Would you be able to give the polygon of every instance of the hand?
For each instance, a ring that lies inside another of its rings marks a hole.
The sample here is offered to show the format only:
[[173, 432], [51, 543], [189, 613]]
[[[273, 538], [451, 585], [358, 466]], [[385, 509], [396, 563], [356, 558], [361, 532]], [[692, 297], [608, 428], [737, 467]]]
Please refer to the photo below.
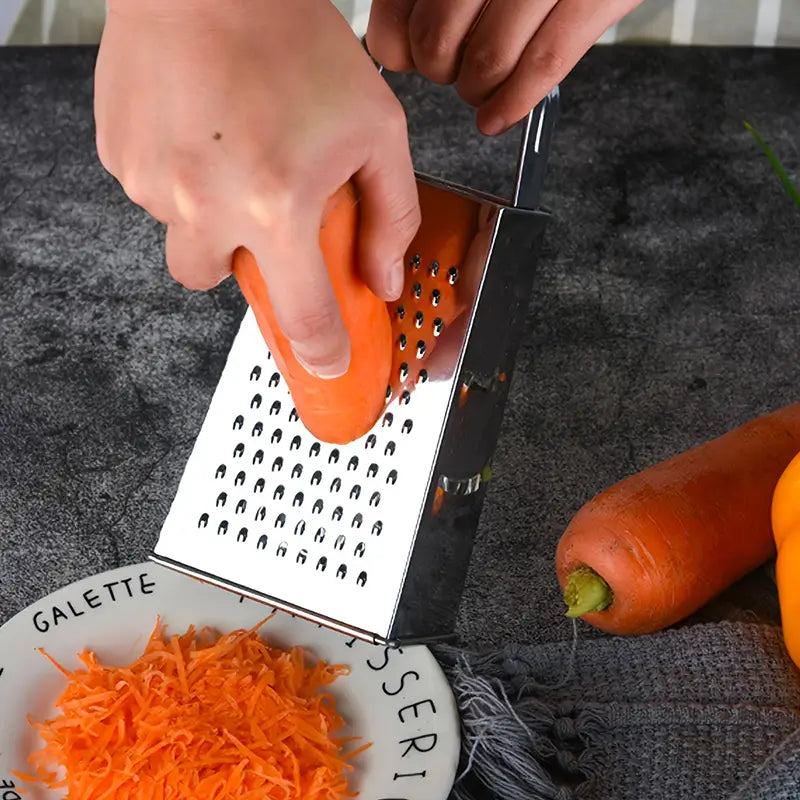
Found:
[[98, 153], [105, 168], [118, 179], [129, 197], [166, 225], [166, 259], [171, 275], [190, 289], [212, 288], [230, 273], [233, 250], [242, 245], [254, 254], [266, 281], [278, 323], [309, 372], [334, 378], [347, 370], [350, 344], [317, 242], [325, 202], [352, 176], [360, 197], [361, 227], [359, 249], [361, 274], [376, 294], [391, 301], [402, 292], [404, 254], [419, 225], [418, 201], [403, 110], [340, 13], [326, 0], [112, 0], [96, 66], [95, 111]]
[[487, 135], [500, 134], [521, 119], [563, 79], [605, 30], [639, 4], [642, 0], [373, 0], [366, 42], [373, 56], [390, 71], [416, 70], [436, 83], [455, 84], [462, 99], [477, 109], [477, 125]]

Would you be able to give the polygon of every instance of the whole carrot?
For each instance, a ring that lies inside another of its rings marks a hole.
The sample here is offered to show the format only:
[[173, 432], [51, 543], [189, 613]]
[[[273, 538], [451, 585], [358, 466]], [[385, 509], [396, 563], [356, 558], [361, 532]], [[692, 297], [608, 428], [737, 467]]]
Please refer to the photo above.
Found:
[[776, 554], [770, 519], [773, 490], [783, 470], [800, 449], [800, 404], [794, 404], [749, 422], [717, 438], [628, 477], [597, 495], [578, 511], [563, 534], [556, 552], [556, 570], [570, 617], [580, 617], [601, 630], [618, 634], [643, 634], [660, 630], [689, 616], [729, 586]]

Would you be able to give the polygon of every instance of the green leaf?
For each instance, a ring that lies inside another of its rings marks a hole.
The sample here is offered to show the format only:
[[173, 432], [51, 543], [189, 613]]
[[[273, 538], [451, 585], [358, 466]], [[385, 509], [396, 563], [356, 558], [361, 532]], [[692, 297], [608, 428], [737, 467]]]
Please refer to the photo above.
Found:
[[774, 169], [785, 189], [798, 208], [800, 208], [800, 189], [793, 184], [785, 170], [775, 154], [767, 143], [754, 127], [745, 121], [744, 125], [752, 134]]

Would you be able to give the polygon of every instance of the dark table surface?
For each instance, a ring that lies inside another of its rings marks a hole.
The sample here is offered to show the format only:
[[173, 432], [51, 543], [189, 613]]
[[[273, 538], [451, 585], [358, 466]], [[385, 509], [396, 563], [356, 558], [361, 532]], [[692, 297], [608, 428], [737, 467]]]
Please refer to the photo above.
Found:
[[[518, 366], [461, 617], [460, 630], [467, 645], [564, 640], [572, 630], [562, 615], [553, 570], [554, 544], [573, 512], [595, 492], [633, 471], [714, 436], [762, 412], [799, 399], [800, 387], [800, 218], [741, 122], [749, 119], [770, 140], [795, 176], [800, 164], [800, 52], [620, 48], [594, 49], [563, 84], [564, 106], [546, 187], [546, 203], [554, 214], [536, 281]], [[189, 293], [170, 281], [163, 265], [161, 228], [131, 204], [98, 163], [93, 149], [92, 76], [94, 49], [0, 50], [0, 623], [50, 590], [91, 573], [145, 558], [157, 535], [245, 307], [232, 282], [206, 293]], [[453, 97], [414, 79], [394, 81], [408, 108], [417, 167], [496, 192], [508, 188], [515, 143], [483, 140], [473, 132], [471, 116]], [[755, 573], [703, 612], [705, 618], [778, 619], [774, 591], [766, 575]]]

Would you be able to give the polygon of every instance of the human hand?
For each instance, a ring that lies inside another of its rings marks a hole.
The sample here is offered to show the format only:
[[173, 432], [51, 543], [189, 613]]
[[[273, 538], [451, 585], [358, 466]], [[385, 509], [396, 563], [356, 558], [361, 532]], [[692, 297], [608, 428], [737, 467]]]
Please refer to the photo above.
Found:
[[367, 35], [367, 44], [374, 57], [388, 69], [394, 71], [415, 70], [437, 83], [455, 84], [462, 99], [477, 109], [477, 125], [484, 134], [491, 135], [502, 133], [523, 117], [558, 84], [605, 31], [639, 4], [639, 0], [457, 0], [373, 0]]
[[96, 66], [95, 110], [98, 154], [105, 168], [118, 179], [129, 197], [166, 225], [166, 259], [171, 275], [190, 289], [210, 289], [230, 273], [233, 250], [242, 245], [252, 252], [264, 276], [278, 323], [301, 361], [316, 375], [331, 378], [345, 373], [349, 362], [349, 341], [319, 247], [319, 229], [326, 201], [352, 176], [360, 197], [359, 261], [363, 278], [377, 295], [391, 301], [402, 292], [404, 253], [419, 224], [419, 208], [403, 110], [343, 18], [328, 0], [112, 0]]

